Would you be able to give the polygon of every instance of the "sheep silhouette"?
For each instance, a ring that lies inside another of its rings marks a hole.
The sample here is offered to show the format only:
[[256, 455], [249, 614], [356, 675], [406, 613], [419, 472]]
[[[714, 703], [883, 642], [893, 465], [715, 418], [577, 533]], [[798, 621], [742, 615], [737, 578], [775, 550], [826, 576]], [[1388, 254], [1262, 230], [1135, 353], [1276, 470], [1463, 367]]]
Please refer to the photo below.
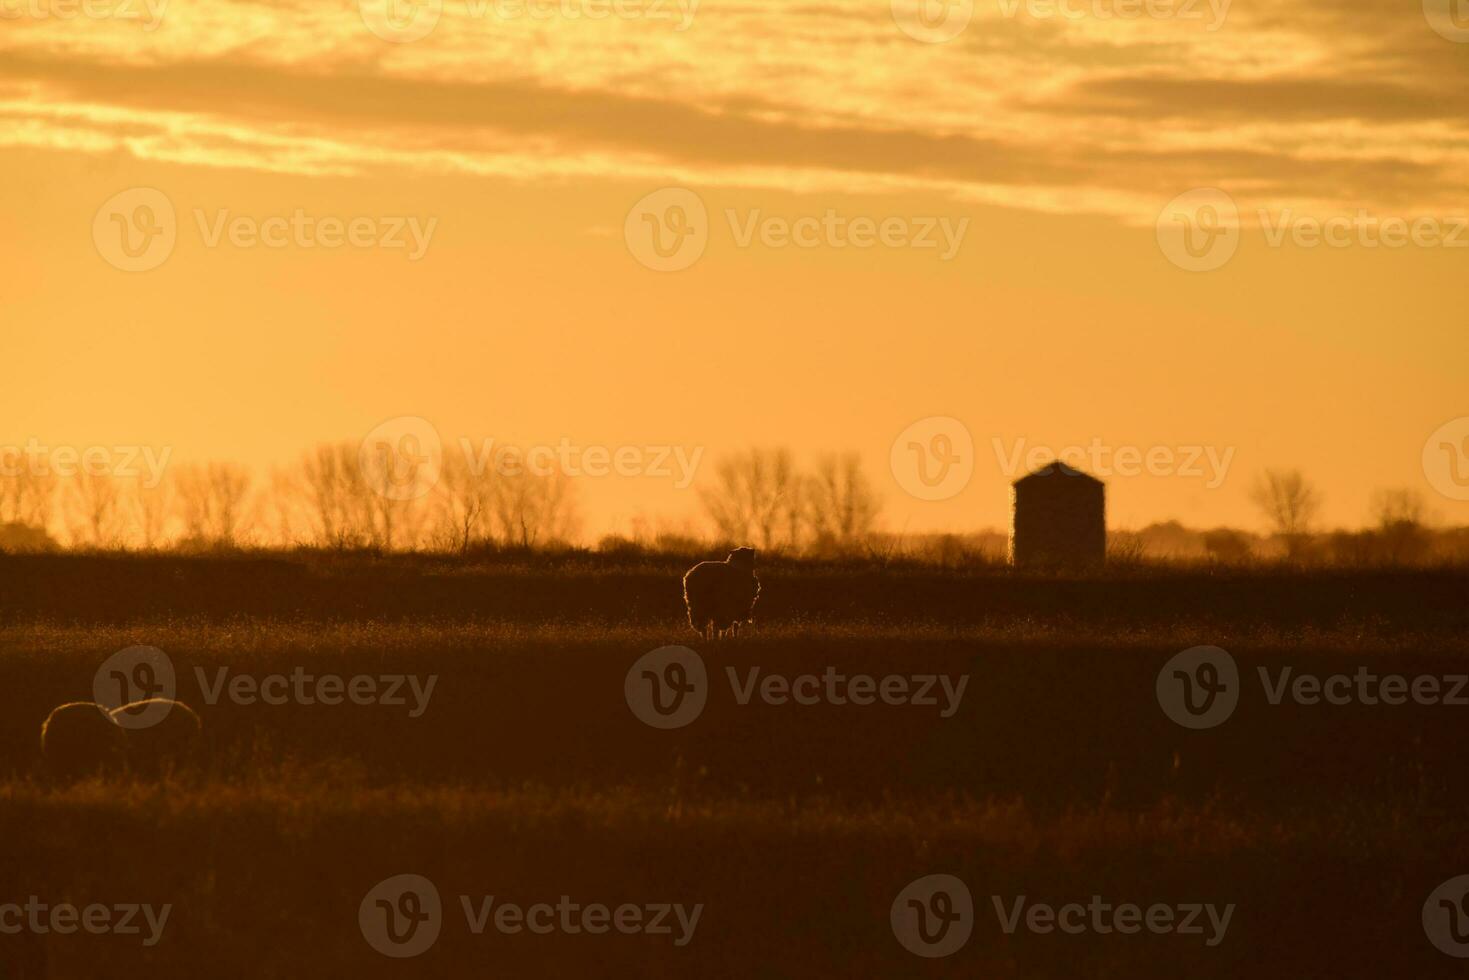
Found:
[[[129, 767], [140, 774], [155, 774], [170, 768], [183, 767], [198, 761], [202, 748], [202, 723], [197, 713], [185, 703], [171, 699], [154, 698], [130, 703], [114, 709], [110, 713], [111, 721], [126, 731], [126, 760]], [[158, 719], [140, 727], [129, 727], [127, 717], [139, 718], [159, 714]]]
[[126, 732], [113, 721], [105, 707], [93, 702], [71, 702], [59, 706], [52, 710], [43, 723], [41, 731], [42, 764], [50, 775], [62, 778], [78, 778], [120, 767], [124, 759]]
[[741, 623], [752, 622], [753, 609], [760, 593], [760, 584], [754, 572], [755, 550], [747, 547], [733, 550], [725, 560], [701, 562], [689, 570], [683, 578], [684, 594], [690, 627], [706, 640], [728, 636], [737, 639]]
[[[202, 744], [202, 723], [192, 708], [182, 702], [151, 698], [112, 709], [93, 702], [71, 702], [52, 709], [41, 729], [42, 762], [46, 772], [56, 778], [71, 779], [128, 769], [147, 776], [198, 761]], [[140, 718], [146, 711], [162, 717], [145, 725], [129, 725], [129, 718]]]

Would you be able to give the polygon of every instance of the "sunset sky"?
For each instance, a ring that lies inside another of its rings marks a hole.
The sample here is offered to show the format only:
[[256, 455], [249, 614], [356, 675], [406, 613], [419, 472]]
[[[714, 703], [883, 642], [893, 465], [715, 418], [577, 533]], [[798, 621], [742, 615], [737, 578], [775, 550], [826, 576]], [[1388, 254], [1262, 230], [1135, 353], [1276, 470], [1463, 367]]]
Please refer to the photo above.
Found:
[[[172, 446], [176, 459], [218, 457], [266, 469], [323, 440], [359, 439], [391, 416], [422, 416], [444, 434], [518, 443], [704, 447], [704, 478], [720, 454], [755, 444], [861, 452], [885, 500], [886, 526], [916, 530], [1004, 526], [1015, 446], [1206, 447], [1231, 457], [1217, 487], [1207, 475], [1111, 476], [1111, 524], [1261, 525], [1247, 491], [1264, 467], [1301, 467], [1324, 490], [1326, 524], [1361, 525], [1375, 488], [1417, 487], [1441, 519], [1469, 523], [1469, 505], [1437, 492], [1422, 463], [1430, 434], [1469, 413], [1469, 336], [1462, 297], [1469, 278], [1469, 1], [1154, 0], [1155, 16], [1120, 17], [1136, 0], [998, 0], [935, 2], [927, 14], [961, 28], [950, 41], [909, 36], [918, 12], [884, 2], [621, 0], [623, 16], [586, 17], [612, 0], [559, 0], [531, 15], [512, 0], [444, 0], [429, 34], [412, 41], [378, 36], [430, 24], [433, 0], [280, 2], [88, 0], [94, 16], [73, 15], [81, 0], [0, 0], [0, 323], [8, 369], [0, 394], [0, 444]], [[956, 497], [928, 502], [907, 494], [888, 466], [893, 441], [914, 422], [934, 416], [960, 419], [974, 439], [974, 477]], [[584, 479], [581, 505], [591, 532], [697, 516], [697, 496], [659, 477]], [[156, 268], [124, 272], [109, 258], [107, 202], [137, 187], [159, 191], [176, 212], [176, 244]], [[637, 238], [639, 202], [660, 188], [685, 188], [707, 211], [691, 215], [705, 250], [686, 268], [655, 272]], [[222, 231], [233, 218], [293, 217], [370, 220], [362, 245], [265, 247]], [[1239, 223], [1237, 247], [1214, 268], [1192, 272], [1173, 261], [1178, 197], [1217, 188], [1191, 242], [1212, 243]], [[426, 235], [421, 251], [375, 244], [408, 217]], [[1311, 244], [1309, 222], [1344, 216], [1337, 244]], [[1385, 218], [1423, 233], [1396, 248], [1377, 243]], [[806, 244], [788, 244], [767, 218], [805, 218]], [[857, 243], [856, 219], [894, 230], [888, 242]], [[909, 246], [929, 226], [936, 248]]]

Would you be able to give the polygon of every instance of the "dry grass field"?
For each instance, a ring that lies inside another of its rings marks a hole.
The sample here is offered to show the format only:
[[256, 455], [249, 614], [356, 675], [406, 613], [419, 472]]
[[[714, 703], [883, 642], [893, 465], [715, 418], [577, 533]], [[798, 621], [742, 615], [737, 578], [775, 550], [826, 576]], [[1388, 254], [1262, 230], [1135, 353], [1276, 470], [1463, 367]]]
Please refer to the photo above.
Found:
[[[739, 641], [705, 646], [680, 619], [679, 559], [614, 560], [586, 555], [459, 560], [341, 555], [3, 558], [0, 575], [0, 901], [171, 907], [160, 935], [0, 934], [7, 977], [807, 977], [970, 976], [1017, 977], [1447, 976], [1458, 965], [1425, 938], [1423, 904], [1439, 883], [1469, 870], [1462, 744], [1468, 705], [1271, 702], [1259, 674], [1452, 676], [1469, 671], [1469, 576], [1461, 571], [1376, 572], [1141, 568], [1097, 577], [1023, 577], [1007, 571], [778, 562], [765, 568], [756, 630]], [[38, 728], [53, 705], [91, 698], [98, 665], [137, 644], [165, 651], [181, 698], [204, 717], [208, 759], [160, 779], [120, 773], [76, 781], [51, 779], [39, 766]], [[1226, 648], [1240, 668], [1239, 705], [1223, 725], [1196, 731], [1175, 724], [1160, 707], [1157, 676], [1175, 653], [1201, 644]], [[489, 895], [499, 903], [701, 907], [694, 927], [632, 933], [471, 927]], [[896, 939], [889, 910], [907, 884], [929, 874], [957, 875], [974, 896], [970, 940], [945, 958], [916, 957]], [[1021, 895], [1025, 906], [1079, 903], [1232, 907], [1226, 929], [1121, 932], [1004, 926]], [[687, 726], [661, 731], [631, 711], [624, 681], [642, 655], [671, 643], [694, 647], [707, 669], [707, 704]], [[442, 898], [441, 930], [431, 948], [410, 959], [382, 955], [367, 939], [358, 912], [377, 883], [404, 873], [429, 878]], [[754, 680], [828, 675], [929, 681], [934, 703], [802, 703], [743, 693]], [[372, 678], [377, 702], [323, 704], [323, 677]]]

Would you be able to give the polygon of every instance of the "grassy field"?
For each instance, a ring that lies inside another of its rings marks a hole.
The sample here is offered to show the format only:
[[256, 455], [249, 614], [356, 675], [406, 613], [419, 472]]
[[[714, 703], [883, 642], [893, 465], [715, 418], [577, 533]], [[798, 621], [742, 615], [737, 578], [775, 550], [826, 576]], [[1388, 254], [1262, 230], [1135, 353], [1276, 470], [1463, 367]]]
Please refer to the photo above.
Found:
[[[878, 977], [1448, 976], [1463, 966], [1430, 945], [1419, 917], [1430, 891], [1469, 868], [1461, 745], [1469, 706], [1271, 703], [1257, 673], [1450, 676], [1469, 671], [1469, 574], [1460, 571], [1322, 572], [1138, 569], [1092, 578], [1025, 578], [1008, 572], [797, 563], [766, 566], [756, 631], [738, 642], [706, 647], [681, 620], [677, 561], [506, 557], [474, 561], [311, 555], [231, 558], [15, 557], [0, 559], [0, 902], [171, 904], [172, 914], [156, 945], [123, 935], [0, 935], [9, 977], [153, 976]], [[211, 746], [205, 767], [159, 779], [48, 780], [38, 768], [38, 727], [52, 705], [91, 697], [94, 672], [113, 652], [143, 643], [169, 654], [180, 698], [200, 710]], [[501, 901], [703, 906], [692, 936], [470, 931], [459, 896]], [[1089, 902], [1234, 906], [1223, 936], [1005, 930], [994, 904]], [[736, 689], [756, 675], [932, 676], [966, 684], [956, 705], [740, 702]], [[1155, 692], [1160, 668], [1179, 651], [1200, 644], [1227, 648], [1242, 675], [1239, 708], [1218, 728], [1189, 731], [1167, 718]], [[433, 880], [445, 903], [441, 936], [422, 956], [395, 960], [373, 950], [359, 927], [359, 905], [378, 881], [407, 872]], [[658, 731], [629, 710], [623, 683], [639, 656], [670, 643], [695, 647], [709, 670], [708, 705], [689, 726]], [[921, 959], [896, 940], [888, 910], [909, 881], [940, 872], [964, 879], [974, 897], [973, 937], [946, 958]], [[216, 684], [275, 675], [409, 677], [432, 693], [417, 707], [406, 683], [403, 704], [245, 703]]]

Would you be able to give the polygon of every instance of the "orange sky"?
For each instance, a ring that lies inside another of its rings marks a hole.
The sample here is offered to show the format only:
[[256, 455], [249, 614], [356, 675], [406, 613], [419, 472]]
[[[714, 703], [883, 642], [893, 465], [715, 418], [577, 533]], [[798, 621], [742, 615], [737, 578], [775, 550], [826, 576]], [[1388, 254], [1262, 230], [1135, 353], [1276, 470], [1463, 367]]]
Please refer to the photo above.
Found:
[[[595, 0], [563, 0], [545, 16], [496, 16], [494, 3], [446, 0], [431, 34], [402, 44], [376, 37], [358, 4], [171, 0], [152, 26], [145, 0], [127, 0], [141, 20], [64, 15], [66, 0], [0, 0], [1, 324], [10, 370], [0, 392], [3, 444], [173, 446], [175, 458], [230, 457], [264, 469], [323, 439], [359, 439], [389, 416], [423, 416], [443, 433], [521, 443], [703, 447], [704, 463], [753, 443], [861, 451], [885, 499], [885, 524], [910, 530], [1004, 526], [1008, 501], [1004, 458], [1020, 447], [1206, 447], [1230, 462], [1221, 474], [1109, 477], [1111, 522], [1121, 528], [1173, 517], [1195, 525], [1259, 525], [1247, 489], [1264, 466], [1301, 466], [1324, 489], [1326, 523], [1361, 524], [1374, 488], [1418, 487], [1442, 520], [1469, 521], [1469, 505], [1437, 492], [1421, 461], [1430, 433], [1469, 413], [1463, 289], [1469, 252], [1464, 84], [1469, 75], [1469, 24], [1412, 2], [1284, 3], [1189, 4], [1202, 18], [1105, 16], [1130, 0], [1072, 0], [1068, 17], [1035, 0], [976, 0], [963, 31], [942, 44], [908, 37], [888, 3], [660, 2], [675, 19], [570, 17]], [[941, 502], [915, 499], [889, 469], [892, 443], [912, 423], [935, 415], [960, 419], [974, 439], [973, 479]], [[314, 221], [370, 219], [375, 236], [400, 217], [432, 230], [422, 248], [262, 246], [211, 229], [300, 213]], [[109, 262], [107, 201], [136, 187], [157, 189], [174, 209], [176, 244], [156, 268], [126, 273]], [[1189, 272], [1173, 261], [1170, 201], [1196, 188], [1219, 188], [1238, 213], [1238, 246], [1216, 268]], [[636, 237], [638, 201], [666, 187], [687, 188], [702, 207], [703, 253], [685, 269], [653, 272]], [[634, 516], [695, 517], [698, 498], [667, 478], [580, 480], [588, 529], [626, 528]], [[1372, 225], [1385, 217], [1439, 229], [1448, 242], [1372, 248]], [[853, 244], [851, 221], [897, 219], [891, 243]], [[1313, 244], [1298, 223], [1347, 215], [1340, 245]], [[805, 219], [809, 245], [786, 244], [770, 218]], [[905, 246], [932, 219], [938, 248]], [[1294, 221], [1276, 245], [1265, 232]]]

